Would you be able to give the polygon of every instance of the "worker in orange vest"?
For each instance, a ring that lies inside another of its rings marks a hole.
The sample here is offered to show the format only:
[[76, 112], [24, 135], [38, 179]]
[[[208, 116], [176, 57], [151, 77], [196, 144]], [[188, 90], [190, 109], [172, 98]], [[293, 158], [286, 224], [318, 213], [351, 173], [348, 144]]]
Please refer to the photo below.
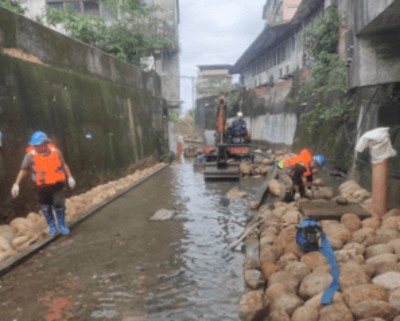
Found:
[[[326, 161], [325, 157], [322, 155], [318, 155], [312, 156], [311, 152], [307, 149], [303, 149], [299, 154], [295, 156], [288, 159], [283, 160], [278, 163], [278, 168], [287, 170], [291, 179], [293, 184], [293, 188], [291, 192], [294, 197], [294, 200], [298, 200], [302, 197], [306, 196], [310, 198], [312, 197], [312, 192], [311, 188], [313, 179], [313, 174], [317, 168], [325, 165]], [[303, 182], [303, 181], [304, 177], [306, 181], [306, 189]]]
[[20, 189], [19, 186], [21, 181], [30, 173], [32, 178], [36, 185], [39, 201], [41, 205], [41, 209], [46, 221], [50, 228], [48, 234], [53, 235], [57, 233], [57, 229], [53, 213], [53, 209], [57, 218], [58, 228], [62, 234], [67, 234], [71, 231], [65, 224], [65, 198], [64, 189], [66, 181], [71, 189], [75, 188], [76, 183], [67, 164], [65, 162], [61, 153], [49, 140], [47, 136], [44, 132], [38, 131], [32, 135], [24, 158], [21, 165], [21, 168], [12, 187], [11, 194], [14, 198], [18, 197]]

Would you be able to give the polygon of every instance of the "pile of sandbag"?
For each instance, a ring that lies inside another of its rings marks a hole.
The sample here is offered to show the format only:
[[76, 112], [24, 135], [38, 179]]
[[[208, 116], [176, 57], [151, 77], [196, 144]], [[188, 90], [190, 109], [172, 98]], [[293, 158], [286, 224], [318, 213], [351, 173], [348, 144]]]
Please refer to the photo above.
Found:
[[[277, 179], [271, 179], [268, 184], [268, 191], [271, 195], [283, 198], [285, 194], [291, 190], [292, 186], [290, 181], [284, 180], [285, 176], [282, 176]], [[313, 184], [312, 191], [312, 199], [321, 199], [330, 200], [335, 196], [334, 191], [332, 187], [323, 186], [323, 182], [322, 179], [318, 179], [316, 183], [317, 184]]]
[[362, 203], [369, 199], [371, 196], [370, 192], [360, 186], [356, 181], [352, 180], [348, 180], [339, 186], [339, 191], [342, 197], [343, 197], [349, 201], [353, 201], [357, 202]]
[[[303, 218], [296, 201], [289, 204], [278, 202], [268, 207], [261, 207], [259, 213], [263, 223], [246, 240], [246, 251], [244, 267], [244, 277], [247, 289], [240, 302], [240, 320], [245, 321], [261, 320], [278, 321], [350, 321], [355, 320], [400, 321], [400, 209], [391, 209], [382, 219], [375, 215], [362, 220], [354, 213], [343, 214], [340, 221], [330, 220], [321, 221], [320, 223], [333, 249], [340, 271], [340, 290], [336, 292], [333, 301], [330, 305], [322, 306], [320, 302], [322, 294], [331, 283], [332, 277], [328, 261], [319, 251], [303, 253], [296, 242], [297, 225]], [[366, 201], [368, 193], [352, 180], [340, 185], [341, 195], [348, 198]]]
[[[7, 225], [0, 225], [0, 262], [5, 260], [28, 248], [31, 245], [47, 236], [48, 229], [49, 229], [41, 212], [38, 213], [32, 212], [25, 217], [19, 217], [14, 219]], [[74, 196], [66, 200], [66, 222], [71, 222], [75, 220], [95, 206], [105, 201], [119, 192], [127, 188], [148, 174], [161, 168], [164, 164], [160, 163], [140, 171], [136, 171], [135, 173], [114, 181], [95, 187], [88, 191], [79, 195]]]
[[[270, 150], [265, 153], [271, 156], [266, 157], [256, 154], [254, 163], [248, 163], [244, 162], [240, 163], [239, 168], [240, 172], [242, 176], [265, 176], [272, 172], [274, 167], [279, 161], [284, 159], [290, 157], [294, 156], [296, 154], [289, 154], [282, 151], [274, 151]], [[257, 151], [262, 152], [261, 149]]]
[[273, 168], [272, 166], [262, 165], [263, 164], [249, 163], [243, 162], [239, 164], [239, 170], [242, 176], [265, 176], [272, 172]]

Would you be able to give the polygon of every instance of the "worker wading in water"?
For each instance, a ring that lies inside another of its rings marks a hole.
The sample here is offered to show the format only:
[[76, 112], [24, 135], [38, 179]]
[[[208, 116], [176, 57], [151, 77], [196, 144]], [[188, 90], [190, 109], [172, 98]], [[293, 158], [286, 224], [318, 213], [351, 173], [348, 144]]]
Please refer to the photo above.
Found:
[[[313, 179], [313, 175], [317, 170], [319, 168], [325, 165], [326, 161], [325, 157], [321, 155], [317, 155], [313, 156], [308, 149], [304, 149], [297, 155], [288, 159], [282, 160], [277, 164], [278, 168], [283, 169], [288, 173], [291, 179], [293, 185], [291, 189], [290, 193], [294, 200], [298, 200], [302, 197], [312, 198], [312, 190], [311, 188]], [[303, 181], [304, 179], [306, 182], [306, 187]]]
[[19, 194], [19, 186], [24, 177], [30, 173], [32, 178], [36, 185], [37, 193], [41, 208], [43, 214], [49, 227], [49, 234], [53, 235], [57, 233], [57, 229], [53, 213], [53, 209], [56, 215], [59, 231], [63, 234], [67, 234], [71, 231], [65, 224], [65, 198], [64, 189], [66, 181], [71, 189], [75, 188], [76, 183], [71, 174], [69, 167], [65, 162], [61, 153], [49, 140], [46, 134], [38, 130], [32, 135], [24, 158], [21, 165], [21, 168], [11, 189], [11, 194], [15, 199]]

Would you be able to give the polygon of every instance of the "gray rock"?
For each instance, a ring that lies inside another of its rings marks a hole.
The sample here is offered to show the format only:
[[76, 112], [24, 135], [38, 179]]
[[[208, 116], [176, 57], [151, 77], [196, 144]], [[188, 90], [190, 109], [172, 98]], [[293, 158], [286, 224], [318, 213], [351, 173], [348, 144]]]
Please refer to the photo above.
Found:
[[172, 210], [164, 209], [160, 209], [156, 211], [150, 219], [151, 220], [156, 221], [160, 221], [172, 219], [176, 214], [176, 212]]

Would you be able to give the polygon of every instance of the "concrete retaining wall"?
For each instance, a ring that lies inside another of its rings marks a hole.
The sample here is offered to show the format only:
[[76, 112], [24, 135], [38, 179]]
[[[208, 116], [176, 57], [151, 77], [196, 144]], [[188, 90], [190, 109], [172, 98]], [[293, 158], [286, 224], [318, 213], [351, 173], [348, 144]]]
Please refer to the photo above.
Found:
[[270, 142], [274, 144], [279, 144], [292, 145], [297, 126], [297, 115], [292, 113], [290, 114], [282, 113], [284, 114], [269, 114], [261, 115], [255, 118], [249, 119], [251, 120], [247, 122], [252, 134], [252, 138], [256, 140], [262, 140]]
[[0, 149], [0, 219], [7, 220], [15, 216], [22, 215], [37, 206], [31, 184], [27, 179], [21, 186], [21, 196], [14, 201], [8, 193], [19, 169], [22, 158], [30, 136], [35, 130], [44, 130], [61, 150], [78, 183], [76, 192], [81, 192], [96, 185], [126, 174], [146, 162], [158, 161], [159, 155], [168, 150], [167, 131], [167, 121], [163, 116], [165, 101], [161, 99], [161, 87], [159, 77], [154, 73], [145, 73], [136, 67], [122, 62], [109, 55], [42, 26], [30, 20], [0, 8], [0, 130], [2, 134], [2, 143]]

